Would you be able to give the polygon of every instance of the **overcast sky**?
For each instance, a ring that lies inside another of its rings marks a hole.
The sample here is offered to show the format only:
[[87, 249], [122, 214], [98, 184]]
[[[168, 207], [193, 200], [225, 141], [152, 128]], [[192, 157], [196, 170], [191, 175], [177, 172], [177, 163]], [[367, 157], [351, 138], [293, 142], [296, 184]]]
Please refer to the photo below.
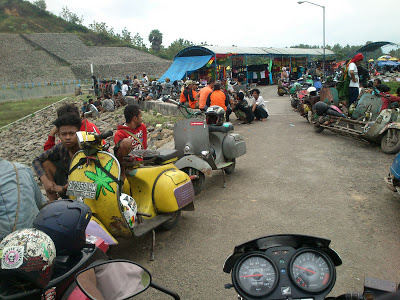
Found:
[[[84, 25], [88, 25], [94, 21], [103, 22], [120, 33], [125, 26], [133, 35], [138, 32], [149, 46], [148, 35], [152, 29], [158, 29], [163, 35], [163, 45], [167, 46], [175, 40], [181, 38], [189, 40], [195, 43], [206, 42], [210, 45], [229, 46], [233, 45], [242, 46], [287, 47], [299, 44], [322, 45], [323, 35], [323, 8], [308, 3], [298, 4], [296, 0], [259, 0], [245, 1], [233, 0], [227, 1], [205, 0], [195, 1], [163, 0], [115, 0], [111, 1], [99, 0], [94, 1], [72, 0], [46, 0], [47, 10], [59, 16], [63, 6], [67, 6], [71, 11], [84, 18]], [[326, 16], [326, 45], [332, 45], [338, 43], [342, 45], [361, 45], [368, 41], [389, 41], [399, 43], [398, 22], [400, 15], [400, 2], [396, 0], [316, 0], [311, 2], [325, 6]]]

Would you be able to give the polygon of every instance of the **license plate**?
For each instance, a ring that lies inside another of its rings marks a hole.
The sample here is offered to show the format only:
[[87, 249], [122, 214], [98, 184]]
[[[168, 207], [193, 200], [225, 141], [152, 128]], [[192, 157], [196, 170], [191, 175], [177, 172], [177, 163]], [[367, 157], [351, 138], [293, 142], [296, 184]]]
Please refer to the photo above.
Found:
[[84, 198], [92, 199], [96, 199], [97, 184], [95, 183], [84, 182], [74, 181], [69, 181], [66, 195], [77, 197], [75, 198], [79, 201], [83, 201]]

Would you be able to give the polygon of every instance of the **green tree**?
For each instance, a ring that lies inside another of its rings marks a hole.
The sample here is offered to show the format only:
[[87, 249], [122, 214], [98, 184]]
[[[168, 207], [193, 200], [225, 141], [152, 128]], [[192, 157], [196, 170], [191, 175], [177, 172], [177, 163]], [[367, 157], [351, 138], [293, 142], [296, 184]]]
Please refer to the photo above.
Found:
[[147, 49], [143, 39], [140, 35], [139, 33], [136, 33], [132, 40], [132, 43], [134, 47], [141, 50], [145, 50], [146, 51]]
[[38, 1], [34, 1], [33, 4], [38, 7], [38, 8], [42, 10], [46, 10], [47, 6], [45, 0], [36, 0]]
[[123, 41], [129, 44], [133, 44], [132, 43], [133, 40], [131, 36], [131, 32], [129, 32], [126, 28], [125, 26], [124, 29], [122, 31], [122, 38], [121, 36], [122, 41]]
[[155, 51], [160, 51], [161, 48], [163, 35], [158, 29], [155, 29], [151, 31], [148, 38], [150, 43], [151, 43], [151, 49]]
[[194, 46], [194, 43], [190, 41], [180, 38], [171, 43], [168, 48], [166, 48], [164, 52], [165, 52], [166, 58], [171, 59], [173, 59], [177, 53], [186, 48], [192, 46]]
[[69, 10], [67, 6], [65, 6], [62, 8], [62, 12], [60, 13], [60, 17], [66, 21], [74, 24], [81, 25], [82, 25], [84, 18], [83, 20], [83, 16], [80, 17], [75, 13]]

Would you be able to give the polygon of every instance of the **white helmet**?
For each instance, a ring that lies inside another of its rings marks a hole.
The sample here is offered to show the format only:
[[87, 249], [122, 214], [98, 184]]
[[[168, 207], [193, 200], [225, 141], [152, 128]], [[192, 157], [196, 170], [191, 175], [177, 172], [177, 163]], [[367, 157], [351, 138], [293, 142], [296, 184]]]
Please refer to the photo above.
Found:
[[128, 225], [131, 229], [136, 225], [137, 213], [137, 205], [134, 199], [130, 196], [126, 194], [122, 193], [120, 197], [120, 200], [121, 210], [126, 221]]
[[314, 87], [312, 86], [308, 88], [307, 91], [310, 95], [311, 92], [315, 92], [318, 90]]
[[212, 105], [214, 106], [209, 107], [206, 112], [206, 121], [208, 125], [223, 125], [223, 124], [225, 120], [225, 110], [221, 107], [217, 105]]

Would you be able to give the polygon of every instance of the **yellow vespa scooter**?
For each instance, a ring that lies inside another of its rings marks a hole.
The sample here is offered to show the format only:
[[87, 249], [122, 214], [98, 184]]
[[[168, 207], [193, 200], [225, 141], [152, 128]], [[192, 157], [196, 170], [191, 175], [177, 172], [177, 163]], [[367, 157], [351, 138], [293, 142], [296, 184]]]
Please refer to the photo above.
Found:
[[[156, 151], [138, 150], [132, 152], [133, 156], [125, 157], [123, 163], [126, 169], [127, 180], [121, 181], [121, 166], [116, 157], [108, 151], [109, 144], [103, 145], [102, 140], [112, 135], [111, 131], [101, 135], [80, 131], [77, 135], [81, 150], [76, 153], [71, 162], [67, 194], [72, 198], [87, 204], [92, 209], [92, 226], [88, 226], [89, 230], [88, 234], [96, 235], [97, 230], [106, 230], [114, 237], [114, 244], [118, 243], [115, 238], [125, 238], [133, 236], [141, 236], [151, 231], [153, 232], [153, 243], [151, 258], [154, 259], [155, 234], [154, 229], [160, 227], [168, 230], [173, 228], [177, 223], [181, 215], [181, 210], [194, 210], [194, 190], [189, 176], [175, 167], [173, 162], [177, 160], [176, 150], [168, 150], [161, 152]], [[134, 156], [144, 159], [141, 161], [135, 161]]]

